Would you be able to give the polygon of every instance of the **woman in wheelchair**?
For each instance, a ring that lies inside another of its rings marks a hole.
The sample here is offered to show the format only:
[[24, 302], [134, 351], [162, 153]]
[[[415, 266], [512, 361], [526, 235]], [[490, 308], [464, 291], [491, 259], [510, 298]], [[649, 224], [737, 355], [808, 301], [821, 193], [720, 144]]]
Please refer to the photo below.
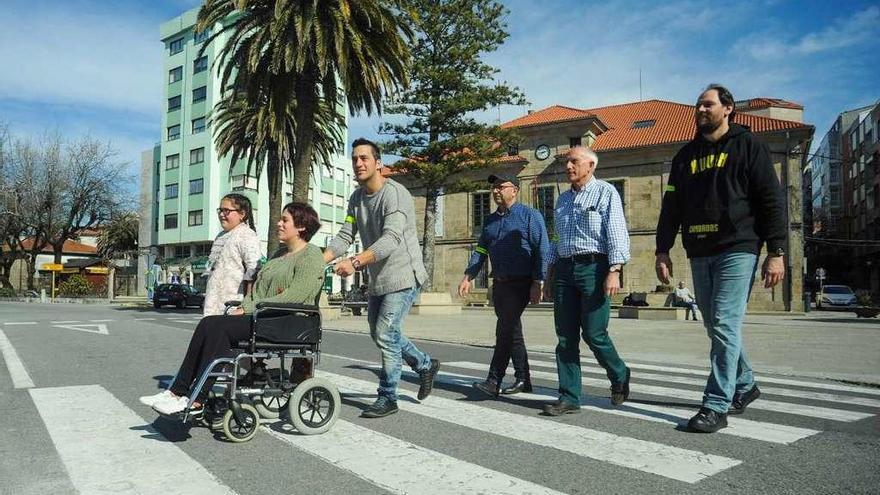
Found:
[[[247, 316], [254, 312], [257, 304], [263, 302], [313, 304], [323, 284], [325, 264], [320, 248], [308, 242], [321, 225], [314, 209], [304, 203], [289, 203], [284, 207], [281, 218], [277, 225], [279, 241], [286, 245], [287, 252], [271, 260], [262, 267], [257, 276], [250, 294], [242, 301], [241, 306], [232, 310], [226, 315], [205, 317], [198, 323], [176, 378], [169, 389], [154, 395], [141, 397], [140, 402], [150, 406], [159, 413], [169, 415], [181, 412], [186, 408], [194, 381], [214, 359], [231, 355], [234, 343], [250, 338], [252, 318]], [[202, 388], [190, 412], [197, 412], [204, 403], [213, 382], [210, 378]]]

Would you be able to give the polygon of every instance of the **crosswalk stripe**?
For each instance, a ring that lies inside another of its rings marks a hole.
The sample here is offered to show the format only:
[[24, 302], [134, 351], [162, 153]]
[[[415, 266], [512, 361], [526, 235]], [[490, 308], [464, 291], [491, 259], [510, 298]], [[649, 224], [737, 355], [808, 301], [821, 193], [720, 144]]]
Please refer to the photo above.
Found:
[[[550, 448], [554, 448], [581, 456], [689, 483], [694, 483], [740, 464], [738, 460], [638, 439], [630, 438], [541, 418], [524, 416], [440, 397], [432, 396], [429, 400], [416, 405], [407, 401], [398, 401], [398, 405], [402, 410], [473, 429]], [[375, 394], [376, 383], [326, 372], [318, 372], [320, 376], [328, 378], [341, 388], [351, 390], [358, 394]]]
[[10, 375], [14, 388], [18, 389], [27, 388], [31, 388], [35, 386], [23, 363], [11, 343], [8, 339], [4, 332], [0, 329], [0, 353], [3, 357]]
[[[685, 424], [689, 418], [695, 414], [696, 409], [677, 408], [652, 404], [647, 404], [630, 401], [621, 406], [612, 406], [607, 398], [588, 395], [582, 397], [582, 409], [590, 411], [679, 426]], [[728, 417], [729, 427], [721, 430], [717, 433], [779, 444], [789, 444], [822, 432], [818, 430], [751, 420], [737, 417]], [[520, 393], [513, 396], [505, 396], [506, 400], [512, 401], [527, 400], [546, 402], [555, 401], [558, 396], [555, 389], [538, 386], [534, 386], [535, 393]], [[447, 372], [442, 372], [435, 378], [438, 382], [452, 385], [469, 387], [474, 381], [482, 381], [478, 377]], [[415, 373], [403, 372], [414, 377]]]
[[455, 494], [491, 493], [502, 495], [534, 494], [563, 495], [558, 491], [465, 461], [365, 428], [340, 419], [329, 431], [321, 435], [309, 436], [278, 431], [277, 427], [264, 427], [272, 436], [301, 450], [316, 456], [332, 464], [393, 493], [404, 494], [411, 493], [444, 495]]
[[[758, 409], [843, 422], [859, 421], [874, 416], [874, 414], [845, 410], [760, 399], [749, 405], [749, 409]], [[697, 401], [702, 401], [702, 391], [696, 391], [632, 383], [630, 387], [632, 392]], [[456, 367], [478, 371], [488, 371], [489, 366], [484, 364], [467, 362], [446, 362], [446, 366]], [[594, 379], [585, 377], [582, 381], [584, 385], [606, 388], [610, 385], [607, 379]], [[559, 376], [555, 373], [536, 371], [531, 371], [531, 377], [552, 380], [557, 380]]]
[[[591, 411], [674, 425], [678, 425], [687, 421], [694, 414], [696, 410], [635, 402], [630, 401], [621, 406], [613, 407], [607, 399], [586, 394], [582, 399], [582, 408]], [[717, 433], [780, 444], [789, 444], [822, 432], [818, 430], [751, 420], [732, 416], [728, 418], [729, 427], [721, 430]], [[436, 376], [435, 380], [439, 383], [469, 388], [473, 382], [484, 380], [479, 377], [443, 371]], [[529, 400], [555, 401], [557, 397], [556, 390], [535, 385], [534, 389], [544, 393], [521, 393], [514, 396], [504, 396], [507, 401]], [[368, 361], [343, 356], [323, 354], [324, 356], [365, 363], [374, 369], [380, 368]], [[409, 376], [418, 376], [414, 373], [404, 369], [403, 374]]]
[[[870, 398], [847, 396], [829, 393], [771, 387], [764, 386], [764, 378], [756, 380], [761, 382], [760, 390], [767, 394], [830, 402], [834, 402], [846, 404], [880, 408], [880, 400]], [[708, 370], [702, 379], [647, 373], [636, 373], [639, 379], [663, 381], [670, 383], [693, 385], [705, 387]], [[542, 362], [535, 362], [530, 361], [530, 366], [556, 369], [556, 363]], [[583, 368], [583, 373], [595, 374], [605, 376], [605, 371], [595, 367]]]
[[95, 385], [49, 388], [34, 388], [29, 391], [74, 486], [79, 493], [152, 493], [231, 494], [235, 493], [174, 444], [169, 442], [135, 413], [102, 387]]
[[[825, 390], [856, 393], [868, 395], [880, 395], [880, 388], [873, 388], [833, 383], [824, 383], [759, 375], [755, 376], [760, 382]], [[627, 366], [635, 370], [642, 370], [666, 372], [704, 377], [708, 376], [709, 370], [656, 365], [639, 363], [632, 363], [627, 360]], [[555, 361], [541, 361], [530, 357], [529, 364], [549, 366], [555, 369], [556, 365]], [[582, 356], [581, 361], [595, 365], [599, 364], [595, 359]]]

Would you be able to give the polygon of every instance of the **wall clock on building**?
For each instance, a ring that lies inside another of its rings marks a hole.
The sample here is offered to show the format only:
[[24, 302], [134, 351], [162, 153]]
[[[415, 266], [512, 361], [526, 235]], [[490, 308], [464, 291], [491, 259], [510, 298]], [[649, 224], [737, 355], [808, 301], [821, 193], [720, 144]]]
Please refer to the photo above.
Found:
[[547, 159], [550, 155], [550, 150], [549, 146], [545, 144], [540, 144], [535, 150], [535, 155], [538, 160], [543, 160]]

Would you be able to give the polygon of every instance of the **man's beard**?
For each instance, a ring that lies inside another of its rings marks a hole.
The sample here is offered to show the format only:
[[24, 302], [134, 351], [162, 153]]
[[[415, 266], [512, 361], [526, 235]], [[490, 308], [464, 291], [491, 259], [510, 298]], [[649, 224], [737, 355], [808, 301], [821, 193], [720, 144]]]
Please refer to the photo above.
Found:
[[723, 122], [723, 119], [719, 119], [716, 121], [714, 121], [711, 115], [707, 115], [705, 120], [701, 123], [699, 115], [696, 120], [696, 124], [698, 129], [701, 134], [709, 134], [713, 132], [721, 126]]

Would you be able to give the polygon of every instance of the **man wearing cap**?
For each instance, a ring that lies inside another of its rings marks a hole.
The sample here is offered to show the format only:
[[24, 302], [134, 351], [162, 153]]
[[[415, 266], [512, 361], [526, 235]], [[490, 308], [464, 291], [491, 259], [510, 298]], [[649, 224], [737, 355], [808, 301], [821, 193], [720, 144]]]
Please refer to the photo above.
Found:
[[[473, 387], [495, 398], [499, 393], [512, 394], [532, 391], [526, 348], [522, 331], [521, 316], [527, 304], [540, 302], [549, 253], [549, 242], [544, 220], [538, 211], [517, 202], [520, 181], [513, 175], [497, 174], [488, 178], [497, 210], [487, 217], [477, 246], [471, 256], [463, 278], [459, 286], [459, 294], [462, 298], [469, 293], [471, 282], [481, 270], [487, 256], [491, 261], [492, 293], [493, 306], [497, 317], [495, 348], [487, 379], [482, 382], [474, 382]], [[508, 364], [512, 359], [515, 373], [515, 382], [502, 390], [502, 382]]]
[[556, 348], [557, 368], [559, 380], [559, 400], [544, 407], [545, 414], [554, 416], [578, 412], [580, 408], [582, 385], [579, 345], [581, 334], [611, 382], [611, 403], [621, 405], [629, 396], [630, 370], [619, 356], [607, 331], [610, 313], [610, 297], [618, 292], [620, 285], [620, 269], [629, 259], [629, 237], [620, 197], [614, 186], [593, 176], [599, 160], [596, 153], [588, 147], [578, 146], [572, 148], [567, 154], [566, 171], [571, 188], [560, 195], [557, 201], [555, 212], [556, 239], [552, 248], [545, 297], [554, 299], [554, 318], [558, 344]]

